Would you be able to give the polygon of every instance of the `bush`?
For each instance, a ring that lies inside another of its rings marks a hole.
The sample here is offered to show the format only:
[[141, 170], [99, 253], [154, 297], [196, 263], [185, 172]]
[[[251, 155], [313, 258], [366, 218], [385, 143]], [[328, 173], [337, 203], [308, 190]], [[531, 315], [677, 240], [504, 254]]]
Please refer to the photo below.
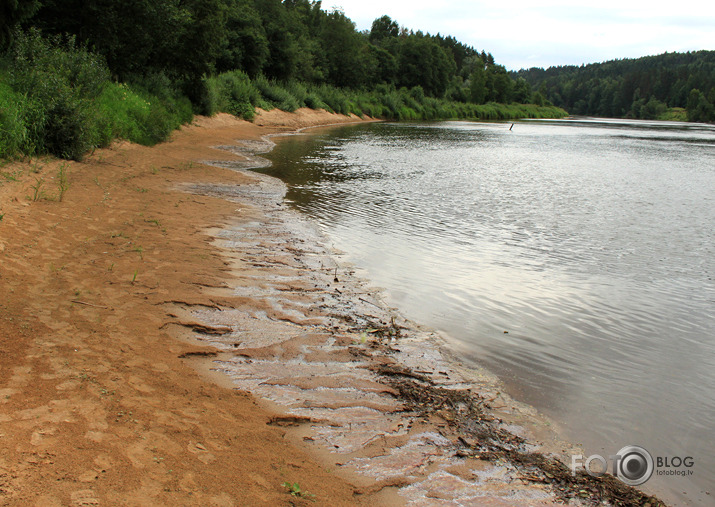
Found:
[[48, 152], [62, 158], [80, 160], [86, 152], [97, 146], [96, 130], [89, 101], [78, 97], [71, 88], [64, 86], [57, 86], [55, 99], [45, 104], [45, 119], [44, 146]]
[[323, 102], [317, 94], [311, 92], [306, 95], [304, 101], [306, 107], [316, 110], [320, 109], [329, 110], [329, 106], [324, 102]]
[[191, 106], [186, 97], [171, 98], [169, 95], [164, 98], [154, 95], [138, 87], [134, 88], [128, 85], [111, 83], [105, 90], [97, 102], [101, 120], [98, 124], [99, 128], [97, 137], [105, 144], [115, 138], [121, 138], [145, 145], [152, 145], [167, 139], [171, 132], [187, 121], [191, 120]]
[[255, 86], [259, 90], [269, 109], [276, 107], [284, 111], [293, 112], [301, 106], [295, 97], [287, 90], [274, 81], [270, 81], [263, 76], [259, 76], [254, 81]]
[[319, 97], [321, 101], [327, 105], [329, 111], [341, 114], [349, 114], [350, 108], [345, 92], [338, 88], [327, 85], [321, 85], [317, 87], [314, 87], [312, 91]]
[[257, 87], [252, 83], [250, 79], [244, 72], [238, 71], [230, 71], [213, 78], [216, 82], [218, 93], [218, 109], [223, 112], [226, 112], [245, 119], [249, 121], [253, 121], [255, 114], [255, 106], [260, 102], [261, 94]]
[[194, 111], [198, 114], [209, 116], [213, 116], [220, 111], [220, 97], [221, 95], [217, 79], [207, 78], [203, 78], [199, 84], [193, 87], [193, 93], [197, 96], [193, 103]]
[[[63, 158], [79, 159], [89, 150], [96, 146], [96, 118], [92, 111], [92, 100], [98, 97], [109, 82], [109, 72], [102, 58], [76, 45], [73, 37], [63, 41], [58, 37], [47, 40], [42, 38], [36, 29], [25, 32], [16, 32], [10, 52], [11, 61], [9, 83], [16, 93], [24, 97], [16, 102], [17, 110], [13, 117], [17, 121], [22, 120], [25, 126], [22, 143], [24, 153], [48, 152]], [[16, 126], [16, 132], [23, 131]]]
[[0, 81], [0, 158], [12, 158], [24, 151], [26, 141], [28, 134], [25, 124], [24, 118], [26, 106], [24, 98], [20, 95], [14, 92], [10, 86]]

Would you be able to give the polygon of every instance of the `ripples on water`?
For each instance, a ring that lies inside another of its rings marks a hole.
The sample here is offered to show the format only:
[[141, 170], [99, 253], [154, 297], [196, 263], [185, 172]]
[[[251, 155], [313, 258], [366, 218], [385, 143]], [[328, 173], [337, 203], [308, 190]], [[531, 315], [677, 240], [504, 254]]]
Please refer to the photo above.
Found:
[[476, 361], [500, 375], [512, 393], [560, 421], [571, 438], [586, 445], [587, 453], [613, 454], [627, 444], [643, 445], [655, 456], [695, 456], [694, 478], [653, 478], [648, 484], [681, 502], [708, 503], [715, 466], [715, 318], [714, 249], [715, 211], [715, 130], [709, 126], [637, 121], [570, 121], [519, 122], [509, 132], [509, 124], [456, 122], [421, 124], [377, 124], [343, 128], [282, 141], [270, 157], [276, 165], [268, 171], [290, 183], [289, 200], [317, 220], [339, 248], [377, 284], [386, 288], [393, 302], [410, 318], [448, 333], [453, 348], [467, 361]]

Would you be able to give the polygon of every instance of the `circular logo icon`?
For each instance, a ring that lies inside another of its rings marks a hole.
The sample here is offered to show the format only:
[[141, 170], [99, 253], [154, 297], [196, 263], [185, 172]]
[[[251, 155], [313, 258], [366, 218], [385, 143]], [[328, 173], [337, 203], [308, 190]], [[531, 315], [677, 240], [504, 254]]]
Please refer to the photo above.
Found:
[[617, 477], [623, 482], [631, 486], [637, 486], [646, 482], [652, 475], [654, 468], [654, 462], [652, 457], [648, 451], [639, 446], [630, 445], [623, 448], [618, 452], [619, 459], [617, 469]]

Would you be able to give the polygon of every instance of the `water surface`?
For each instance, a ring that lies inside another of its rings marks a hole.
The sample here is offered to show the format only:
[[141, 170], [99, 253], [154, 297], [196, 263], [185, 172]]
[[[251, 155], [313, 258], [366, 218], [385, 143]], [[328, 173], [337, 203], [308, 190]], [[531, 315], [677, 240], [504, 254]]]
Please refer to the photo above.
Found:
[[459, 356], [497, 373], [515, 397], [531, 404], [562, 424], [569, 438], [584, 445], [587, 453], [614, 454], [625, 445], [639, 444], [656, 456], [694, 456], [693, 477], [653, 477], [643, 488], [660, 493], [677, 503], [712, 504], [715, 464], [715, 330], [715, 130], [712, 126], [649, 122], [583, 120], [518, 122], [510, 132], [508, 123], [445, 122], [417, 124], [374, 124], [343, 127], [282, 140], [270, 155], [275, 165], [266, 171], [289, 183], [288, 200], [315, 219], [335, 244], [379, 286], [384, 287], [392, 302], [409, 318], [444, 332]]

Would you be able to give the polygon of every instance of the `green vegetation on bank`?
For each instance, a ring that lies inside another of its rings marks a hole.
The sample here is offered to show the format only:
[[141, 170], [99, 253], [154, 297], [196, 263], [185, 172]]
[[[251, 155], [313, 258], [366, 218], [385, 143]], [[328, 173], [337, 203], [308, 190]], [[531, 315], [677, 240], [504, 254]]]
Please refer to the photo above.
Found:
[[370, 31], [360, 32], [340, 10], [324, 11], [320, 2], [305, 0], [31, 0], [9, 3], [0, 22], [0, 158], [48, 153], [73, 160], [118, 138], [149, 145], [166, 139], [170, 132], [196, 115], [224, 111], [252, 121], [256, 107], [292, 111], [301, 107], [320, 108], [339, 113], [399, 120], [470, 118], [491, 120], [566, 116], [566, 112], [551, 105], [540, 92], [534, 93], [524, 78], [512, 79], [503, 66], [496, 64], [492, 55], [462, 44], [453, 38], [410, 31], [386, 16], [376, 19]]
[[512, 73], [512, 78], [522, 78], [556, 105], [569, 110], [572, 114], [597, 116], [701, 122], [715, 122], [715, 51], [697, 51], [684, 53], [671, 53], [634, 59], [625, 59], [579, 66], [563, 66], [546, 69], [534, 68]]
[[166, 139], [172, 130], [191, 119], [192, 109], [190, 101], [172, 89], [165, 79], [147, 77], [142, 81], [131, 86], [111, 81], [109, 71], [102, 57], [78, 45], [73, 37], [63, 38], [58, 36], [45, 39], [35, 29], [24, 32], [16, 32], [11, 49], [0, 65], [0, 157], [6, 158], [21, 154], [32, 156], [46, 153], [50, 153], [63, 158], [78, 159], [93, 148], [107, 146], [114, 138], [122, 138], [145, 144], [152, 144]]
[[398, 120], [468, 119], [497, 120], [520, 118], [556, 118], [566, 116], [566, 112], [555, 106], [513, 103], [507, 104], [492, 102], [477, 104], [427, 96], [420, 86], [398, 89], [393, 85], [378, 85], [374, 90], [357, 90], [332, 86], [327, 84], [309, 85], [294, 81], [283, 83], [267, 80], [263, 75], [253, 81], [240, 71], [230, 71], [206, 80], [208, 102], [202, 105], [207, 113], [226, 112], [251, 120], [255, 107], [269, 110], [275, 108], [291, 112], [302, 107], [322, 109], [341, 114]]

